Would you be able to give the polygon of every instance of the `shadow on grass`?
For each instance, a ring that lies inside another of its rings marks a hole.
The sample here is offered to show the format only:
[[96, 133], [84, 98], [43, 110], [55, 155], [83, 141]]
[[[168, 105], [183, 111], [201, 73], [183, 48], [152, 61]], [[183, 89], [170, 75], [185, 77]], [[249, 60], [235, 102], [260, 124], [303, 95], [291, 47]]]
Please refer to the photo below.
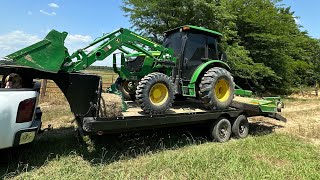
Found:
[[[72, 127], [66, 128], [55, 129], [40, 135], [38, 137], [33, 143], [26, 145], [10, 149], [0, 150], [0, 179], [5, 175], [11, 177], [13, 177], [23, 172], [38, 168], [51, 160], [72, 154], [81, 155], [84, 159], [93, 164], [108, 164], [123, 159], [133, 158], [140, 155], [149, 154], [165, 150], [181, 148], [181, 147], [205, 143], [209, 141], [208, 134], [208, 128], [198, 125], [196, 126], [187, 126], [147, 130], [118, 134], [98, 136], [91, 138], [87, 138], [86, 143], [80, 143]], [[277, 126], [267, 126], [256, 123], [250, 123], [250, 130], [252, 136], [265, 135], [273, 132], [273, 130]]]
[[249, 130], [250, 128], [249, 134], [253, 136], [257, 136], [266, 135], [271, 133], [275, 131], [273, 130], [280, 128], [284, 128], [284, 126], [278, 125], [272, 123], [262, 122], [251, 122], [250, 125]]

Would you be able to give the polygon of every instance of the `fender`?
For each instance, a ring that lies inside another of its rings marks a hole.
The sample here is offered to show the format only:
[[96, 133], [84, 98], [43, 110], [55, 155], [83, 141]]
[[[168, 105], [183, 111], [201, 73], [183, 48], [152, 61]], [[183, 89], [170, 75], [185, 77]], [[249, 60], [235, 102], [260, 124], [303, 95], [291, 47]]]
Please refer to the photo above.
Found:
[[224, 68], [228, 70], [232, 70], [231, 69], [228, 65], [228, 64], [222, 61], [218, 60], [211, 60], [207, 62], [202, 64], [197, 68], [193, 74], [189, 83], [189, 84], [193, 84], [194, 83], [198, 80], [199, 76], [203, 71], [205, 69], [207, 69], [207, 67], [220, 67]]

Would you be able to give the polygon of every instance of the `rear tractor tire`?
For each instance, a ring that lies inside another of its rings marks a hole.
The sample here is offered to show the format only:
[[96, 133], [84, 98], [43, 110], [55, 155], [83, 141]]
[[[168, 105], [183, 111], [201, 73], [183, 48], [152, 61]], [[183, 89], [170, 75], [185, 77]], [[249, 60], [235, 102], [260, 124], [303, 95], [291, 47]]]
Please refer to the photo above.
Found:
[[219, 67], [213, 67], [206, 72], [202, 78], [199, 86], [200, 88], [200, 98], [204, 105], [206, 107], [210, 109], [225, 109], [229, 107], [234, 97], [234, 84], [232, 75], [226, 69]]
[[136, 94], [136, 101], [137, 101], [144, 112], [150, 114], [162, 114], [166, 111], [171, 107], [174, 100], [174, 86], [170, 78], [164, 74], [156, 72], [145, 76], [146, 77], [142, 78], [137, 87]]

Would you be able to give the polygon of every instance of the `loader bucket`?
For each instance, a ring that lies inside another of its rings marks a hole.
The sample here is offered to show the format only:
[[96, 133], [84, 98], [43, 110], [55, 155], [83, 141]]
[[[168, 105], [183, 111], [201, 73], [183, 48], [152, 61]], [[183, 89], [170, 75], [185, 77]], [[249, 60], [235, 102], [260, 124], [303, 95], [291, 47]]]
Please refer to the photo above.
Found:
[[13, 62], [18, 65], [30, 67], [35, 69], [55, 73], [59, 71], [63, 63], [67, 53], [67, 49], [64, 45], [64, 41], [67, 36], [66, 32], [61, 33], [55, 30], [51, 30], [43, 40], [36, 43], [11, 54], [5, 57], [8, 60]]

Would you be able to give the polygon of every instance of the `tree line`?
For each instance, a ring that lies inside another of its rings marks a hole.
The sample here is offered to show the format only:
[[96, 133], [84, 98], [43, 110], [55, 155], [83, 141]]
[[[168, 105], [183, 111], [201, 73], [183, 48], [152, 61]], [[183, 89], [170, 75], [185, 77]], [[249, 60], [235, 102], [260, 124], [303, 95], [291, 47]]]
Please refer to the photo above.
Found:
[[129, 18], [132, 25], [135, 30], [160, 42], [164, 31], [187, 24], [199, 26], [218, 31], [223, 33], [222, 45], [228, 57], [228, 62], [231, 67], [236, 83], [245, 88], [249, 88], [259, 91], [268, 91], [285, 90], [304, 85], [311, 85], [320, 80], [320, 67], [319, 63], [320, 59], [320, 41], [309, 36], [307, 32], [302, 30], [301, 26], [296, 22], [297, 18], [291, 9], [282, 4], [281, 0], [173, 0], [123, 0], [122, 9]]

